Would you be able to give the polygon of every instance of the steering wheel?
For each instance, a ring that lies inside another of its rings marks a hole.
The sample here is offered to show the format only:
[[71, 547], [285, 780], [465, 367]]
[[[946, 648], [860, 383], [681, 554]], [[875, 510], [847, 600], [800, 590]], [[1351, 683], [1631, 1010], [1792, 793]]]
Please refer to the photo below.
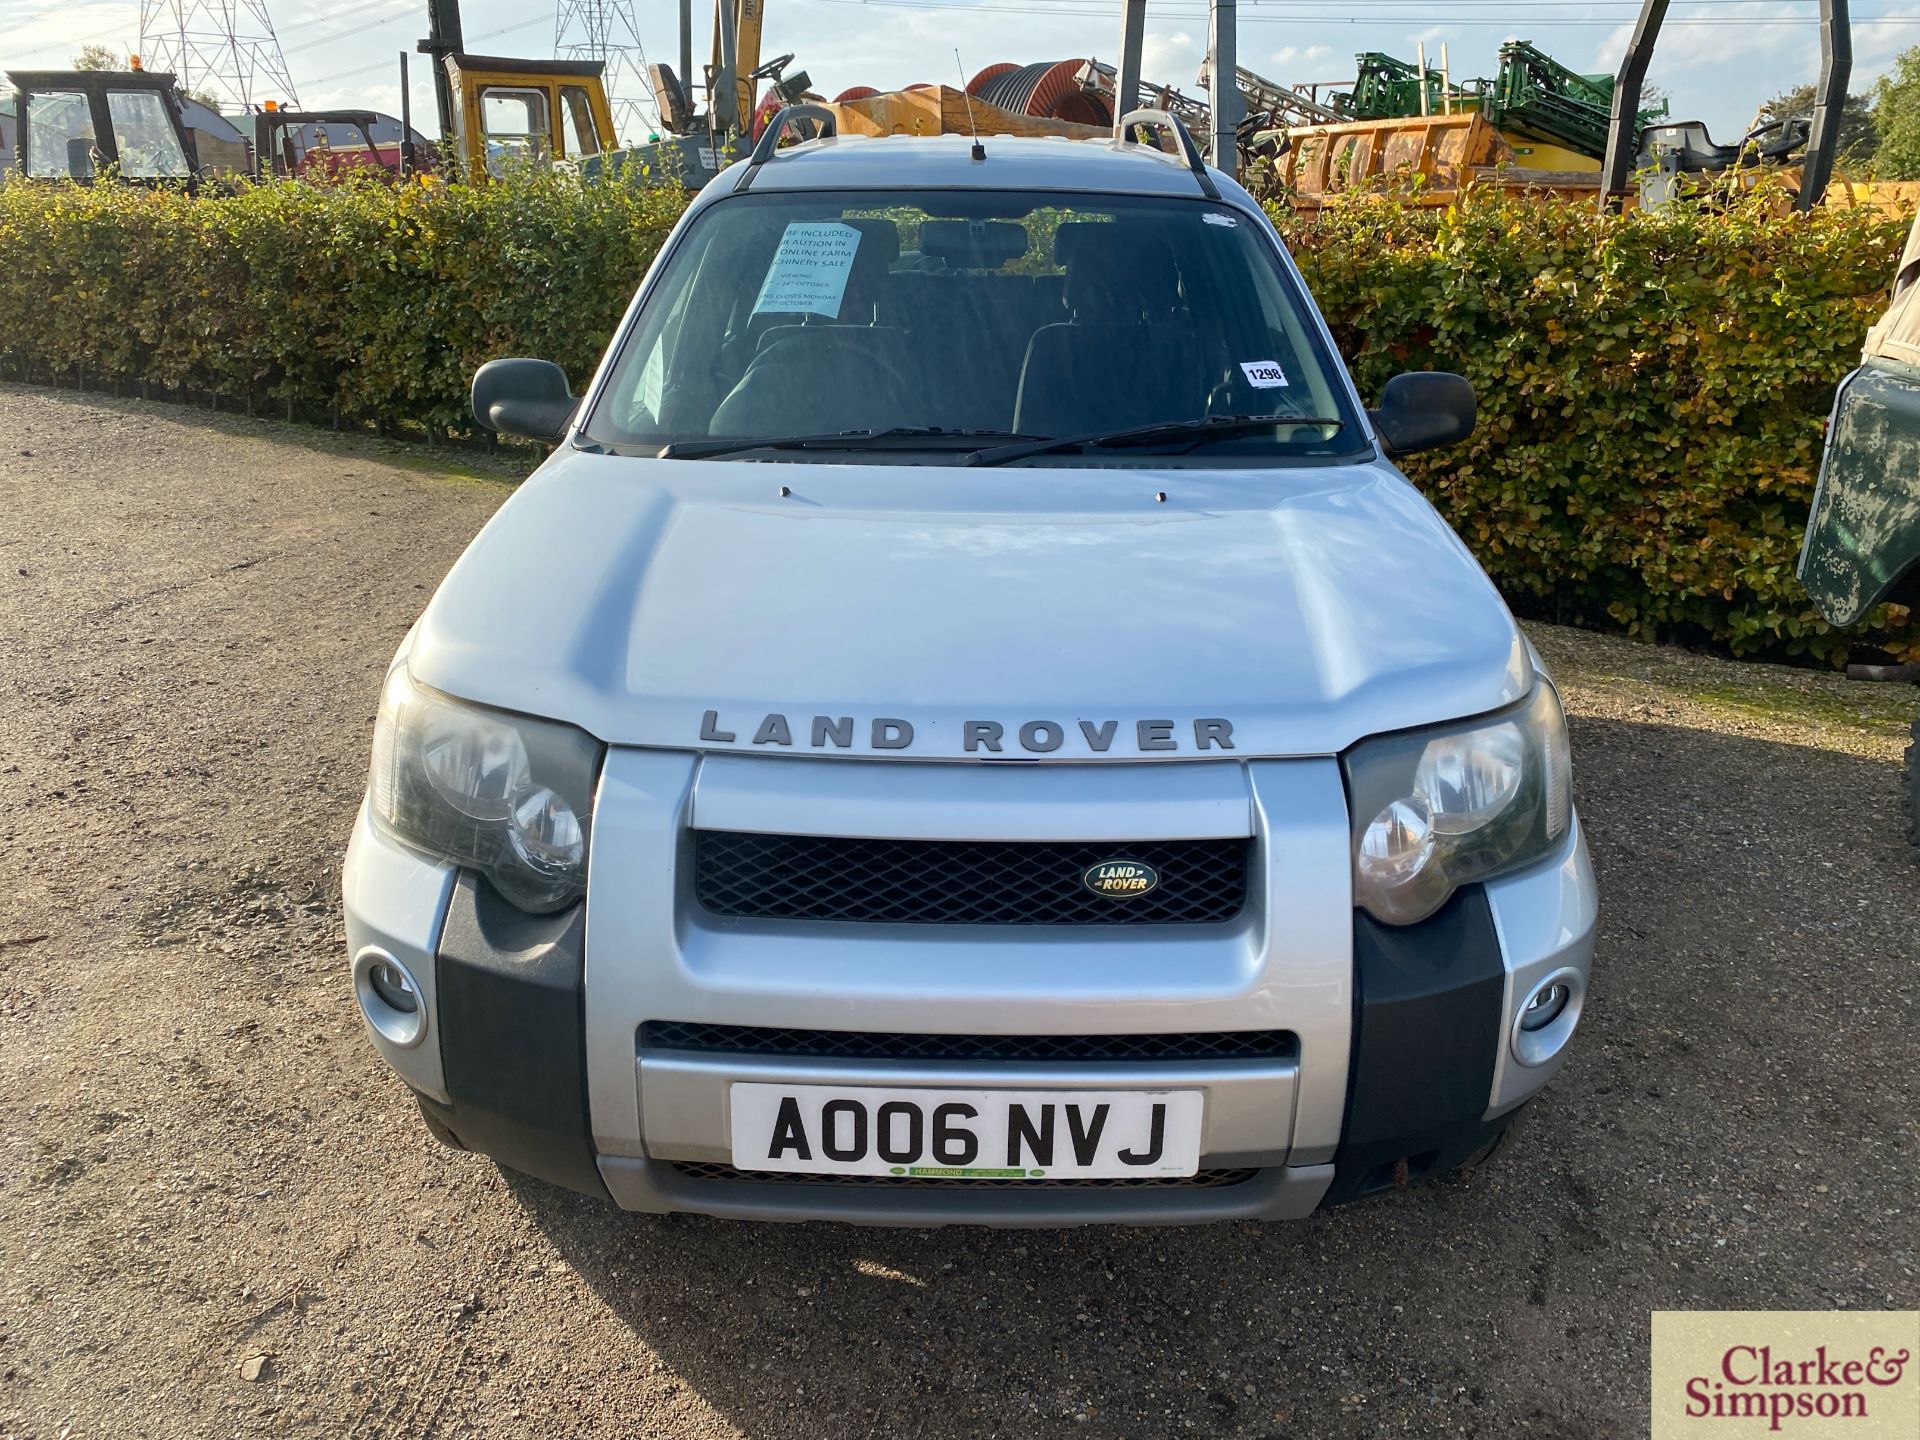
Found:
[[[1755, 128], [1742, 138], [1739, 147], [1743, 151], [1749, 144], [1757, 149], [1763, 159], [1779, 159], [1807, 142], [1811, 129], [1811, 122], [1807, 117], [1792, 116], [1772, 120]], [[1782, 141], [1770, 146], [1762, 143], [1762, 138], [1779, 132], [1785, 137]]]

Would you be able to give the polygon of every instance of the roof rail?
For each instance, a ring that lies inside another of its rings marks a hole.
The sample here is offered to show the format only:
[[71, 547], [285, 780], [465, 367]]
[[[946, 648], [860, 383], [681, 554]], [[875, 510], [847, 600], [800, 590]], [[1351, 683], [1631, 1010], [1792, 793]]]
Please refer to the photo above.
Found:
[[771, 159], [788, 124], [803, 119], [815, 120], [821, 127], [820, 138], [835, 136], [837, 132], [837, 119], [834, 112], [819, 104], [799, 103], [785, 106], [767, 123], [752, 152], [746, 169], [735, 185], [732, 193], [741, 193], [749, 188], [761, 167]]
[[1154, 108], [1142, 108], [1127, 113], [1116, 123], [1114, 137], [1116, 143], [1125, 142], [1130, 131], [1136, 125], [1152, 125], [1172, 132], [1188, 166], [1206, 197], [1218, 201], [1221, 197], [1191, 136], [1178, 119], [1165, 110]]

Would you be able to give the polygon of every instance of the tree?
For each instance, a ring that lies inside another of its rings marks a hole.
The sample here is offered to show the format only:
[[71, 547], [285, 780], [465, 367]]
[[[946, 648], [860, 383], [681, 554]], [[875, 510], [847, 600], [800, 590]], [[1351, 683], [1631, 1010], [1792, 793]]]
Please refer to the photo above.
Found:
[[99, 44], [88, 44], [72, 57], [72, 69], [79, 71], [120, 71], [128, 68], [127, 61], [117, 52], [109, 47]]
[[1876, 89], [1876, 114], [1881, 140], [1875, 158], [1880, 177], [1887, 179], [1920, 179], [1920, 47], [1913, 47], [1897, 56], [1891, 70], [1879, 80]]
[[[1864, 169], [1874, 161], [1880, 142], [1873, 95], [1864, 93], [1846, 97], [1840, 120], [1838, 142], [1835, 153], [1836, 163], [1844, 169]], [[1805, 83], [1786, 90], [1765, 103], [1760, 112], [1760, 124], [1800, 117], [1811, 119], [1815, 111], [1816, 91], [1813, 83]]]

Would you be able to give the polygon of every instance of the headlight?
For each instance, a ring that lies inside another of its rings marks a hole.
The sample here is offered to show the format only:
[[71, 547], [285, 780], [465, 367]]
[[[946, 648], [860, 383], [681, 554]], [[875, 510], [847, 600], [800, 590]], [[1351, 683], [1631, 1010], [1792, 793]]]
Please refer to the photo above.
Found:
[[1564, 716], [1553, 684], [1541, 675], [1529, 699], [1497, 716], [1458, 725], [1378, 737], [1354, 747], [1345, 760], [1353, 820], [1355, 903], [1384, 923], [1403, 925], [1424, 919], [1444, 904], [1458, 886], [1525, 865], [1549, 852], [1571, 823], [1571, 766]]
[[561, 910], [584, 894], [592, 797], [602, 753], [601, 744], [575, 727], [466, 705], [413, 685], [401, 665], [390, 674], [382, 696], [374, 739], [368, 803], [376, 821], [403, 843], [485, 875], [509, 901], [530, 912]]

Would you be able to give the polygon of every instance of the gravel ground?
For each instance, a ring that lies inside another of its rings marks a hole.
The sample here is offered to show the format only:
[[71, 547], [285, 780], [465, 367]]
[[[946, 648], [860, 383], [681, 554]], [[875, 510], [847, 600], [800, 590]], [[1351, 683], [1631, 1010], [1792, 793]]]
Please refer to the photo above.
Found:
[[1596, 993], [1570, 1065], [1488, 1168], [1287, 1226], [1061, 1232], [889, 1232], [630, 1217], [435, 1146], [361, 1034], [345, 973], [337, 873], [362, 778], [379, 673], [432, 586], [508, 489], [504, 476], [423, 464], [416, 452], [154, 406], [0, 385], [0, 832], [14, 877], [0, 897], [0, 1435], [633, 1436], [1347, 1435], [1626, 1436], [1646, 1430], [1649, 1312], [1657, 1308], [1911, 1308], [1916, 1304], [1914, 938], [1920, 931], [1920, 873], [1899, 832], [1896, 764], [1913, 691], [1697, 657], [1564, 630], [1534, 632], [1565, 682], [1574, 719], [1579, 795], [1605, 893]]

